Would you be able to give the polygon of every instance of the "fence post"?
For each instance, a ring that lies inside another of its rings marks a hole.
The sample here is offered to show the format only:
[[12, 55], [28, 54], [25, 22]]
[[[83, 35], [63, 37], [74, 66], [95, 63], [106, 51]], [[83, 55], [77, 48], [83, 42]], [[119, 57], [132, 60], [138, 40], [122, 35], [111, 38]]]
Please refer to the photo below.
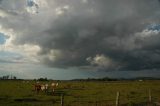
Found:
[[64, 106], [64, 94], [61, 94], [61, 106]]
[[120, 94], [121, 93], [117, 92], [116, 99], [116, 106], [119, 106], [119, 98]]
[[152, 101], [151, 90], [149, 88], [149, 101], [151, 104]]
[[97, 100], [95, 103], [95, 106], [98, 106]]

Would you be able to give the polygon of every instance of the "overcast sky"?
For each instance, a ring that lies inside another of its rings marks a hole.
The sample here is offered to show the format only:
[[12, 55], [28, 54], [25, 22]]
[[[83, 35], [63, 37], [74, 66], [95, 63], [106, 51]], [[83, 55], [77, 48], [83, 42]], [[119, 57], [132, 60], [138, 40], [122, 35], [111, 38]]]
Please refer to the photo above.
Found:
[[109, 77], [128, 77], [126, 78], [141, 76], [156, 77], [160, 76], [160, 0], [0, 0], [0, 75], [13, 74], [18, 76], [16, 77], [27, 78], [47, 77], [55, 79], [70, 79], [77, 78], [100, 77], [108, 76]]

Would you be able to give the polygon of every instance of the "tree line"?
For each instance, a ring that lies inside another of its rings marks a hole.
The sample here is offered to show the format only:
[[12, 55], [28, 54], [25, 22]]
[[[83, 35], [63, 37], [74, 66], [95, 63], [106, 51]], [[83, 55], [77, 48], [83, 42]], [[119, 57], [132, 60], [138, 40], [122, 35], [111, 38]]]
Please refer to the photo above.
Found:
[[16, 76], [10, 75], [3, 75], [5, 76], [1, 76], [0, 79], [1, 80], [16, 80], [18, 78]]

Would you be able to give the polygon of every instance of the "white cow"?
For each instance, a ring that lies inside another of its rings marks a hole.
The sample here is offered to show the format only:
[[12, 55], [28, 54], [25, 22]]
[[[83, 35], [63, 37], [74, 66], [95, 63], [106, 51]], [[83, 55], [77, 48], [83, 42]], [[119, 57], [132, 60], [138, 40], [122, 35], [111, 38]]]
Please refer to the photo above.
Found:
[[57, 83], [51, 83], [52, 94], [53, 93], [55, 92], [55, 88], [60, 84]]
[[41, 85], [41, 90], [47, 92], [48, 90], [48, 86], [49, 86], [46, 82], [46, 84]]
[[48, 92], [48, 86], [50, 85], [46, 84], [45, 85], [45, 92]]
[[41, 85], [41, 90], [44, 91], [45, 89], [45, 85]]
[[46, 94], [50, 88], [53, 94], [54, 93], [56, 88], [59, 84], [58, 83], [54, 83], [54, 82], [50, 84], [52, 85], [47, 84], [49, 83], [43, 84], [39, 84], [39, 82], [35, 84], [35, 89], [38, 93], [41, 89], [41, 91], [45, 91]]

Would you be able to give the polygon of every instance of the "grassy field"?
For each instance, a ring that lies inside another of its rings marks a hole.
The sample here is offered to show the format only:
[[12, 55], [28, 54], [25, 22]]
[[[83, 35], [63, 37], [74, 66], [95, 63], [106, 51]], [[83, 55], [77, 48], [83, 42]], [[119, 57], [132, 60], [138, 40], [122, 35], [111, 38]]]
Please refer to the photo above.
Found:
[[[79, 82], [73, 81], [59, 81], [59, 85], [56, 90], [54, 96], [49, 93], [47, 94], [43, 92], [41, 92], [38, 94], [34, 92], [34, 87], [35, 81], [13, 81], [9, 80], [7, 81], [1, 80], [0, 83], [0, 106], [60, 106], [61, 94], [64, 94], [64, 106], [115, 106], [116, 94], [118, 90], [120, 93], [120, 97], [119, 99], [120, 105], [125, 106], [141, 106], [146, 105], [144, 104], [148, 102], [149, 94], [149, 89], [150, 89], [153, 103], [154, 102], [160, 102], [160, 81], [141, 81], [143, 82], [137, 81], [120, 81], [106, 82], [108, 81], [102, 82], [91, 82], [83, 81]], [[41, 84], [46, 83], [52, 83], [50, 82], [40, 82]]]

